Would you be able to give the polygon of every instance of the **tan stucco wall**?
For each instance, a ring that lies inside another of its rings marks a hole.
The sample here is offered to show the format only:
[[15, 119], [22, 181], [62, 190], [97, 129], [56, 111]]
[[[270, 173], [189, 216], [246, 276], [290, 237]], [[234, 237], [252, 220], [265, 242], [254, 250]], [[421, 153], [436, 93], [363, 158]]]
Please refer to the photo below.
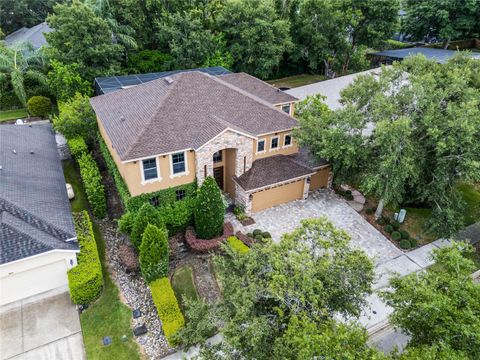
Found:
[[[295, 102], [290, 102], [289, 105], [290, 103], [290, 114], [288, 115], [293, 116], [294, 116], [295, 110]], [[281, 104], [276, 104], [275, 107], [281, 110], [282, 110], [282, 106], [287, 104], [289, 103], [283, 103]]]
[[[72, 251], [52, 251], [36, 256], [5, 264], [0, 267], [0, 305], [2, 305], [44, 292], [69, 284], [68, 283], [67, 271], [76, 265], [76, 253]], [[72, 264], [69, 263], [72, 259]]]
[[256, 212], [268, 208], [281, 204], [295, 200], [303, 199], [303, 193], [305, 180], [303, 179], [298, 180], [298, 181], [254, 193], [253, 192], [252, 207], [252, 212]]
[[[266, 157], [280, 154], [284, 155], [288, 155], [293, 154], [298, 152], [298, 146], [296, 141], [294, 137], [292, 136], [292, 144], [287, 147], [283, 147], [285, 135], [288, 134], [292, 135], [292, 133], [292, 131], [284, 131], [286, 132], [281, 132], [269, 134], [268, 135], [260, 136], [259, 139], [266, 139], [265, 152], [261, 153], [256, 153], [257, 147], [257, 140], [253, 140], [253, 160]], [[270, 149], [271, 145], [271, 139], [276, 136], [280, 137], [279, 138], [279, 148], [272, 150]]]
[[330, 167], [324, 167], [326, 168], [319, 169], [315, 174], [311, 176], [310, 189], [311, 190], [328, 187], [328, 183], [330, 174]]
[[172, 177], [171, 170], [171, 155], [162, 155], [157, 157], [160, 171], [159, 175], [161, 179], [149, 182], [142, 182], [142, 172], [141, 161], [122, 163], [115, 149], [113, 149], [111, 141], [106, 134], [100, 121], [98, 121], [99, 130], [108, 147], [113, 158], [132, 196], [138, 195], [145, 193], [153, 192], [167, 188], [193, 182], [195, 179], [195, 152], [189, 150], [185, 151], [186, 158], [187, 162], [186, 167], [186, 175]]

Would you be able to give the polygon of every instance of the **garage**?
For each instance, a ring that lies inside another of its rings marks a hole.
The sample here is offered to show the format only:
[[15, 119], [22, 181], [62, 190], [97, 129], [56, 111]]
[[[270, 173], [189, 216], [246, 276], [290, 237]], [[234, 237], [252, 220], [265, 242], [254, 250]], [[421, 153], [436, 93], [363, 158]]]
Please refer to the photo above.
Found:
[[326, 188], [328, 186], [328, 182], [330, 175], [330, 167], [319, 168], [315, 174], [311, 176], [310, 189], [310, 191], [322, 188]]
[[257, 192], [253, 193], [252, 204], [252, 211], [257, 212], [262, 210], [268, 208], [292, 201], [297, 200], [303, 199], [304, 179], [299, 180], [291, 183], [270, 188]]

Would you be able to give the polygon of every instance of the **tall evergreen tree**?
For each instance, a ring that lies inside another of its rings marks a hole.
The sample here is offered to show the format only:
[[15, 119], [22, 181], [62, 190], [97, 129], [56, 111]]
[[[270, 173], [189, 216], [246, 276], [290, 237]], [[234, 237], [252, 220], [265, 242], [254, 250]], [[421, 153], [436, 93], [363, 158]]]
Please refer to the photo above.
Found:
[[205, 239], [210, 239], [221, 235], [223, 227], [225, 209], [221, 192], [214, 178], [210, 176], [205, 178], [201, 186], [198, 190], [194, 211], [195, 226], [198, 237]]
[[149, 283], [159, 278], [168, 276], [169, 260], [168, 233], [165, 228], [159, 228], [152, 224], [148, 224], [143, 234], [140, 249], [139, 261], [142, 275], [147, 282]]

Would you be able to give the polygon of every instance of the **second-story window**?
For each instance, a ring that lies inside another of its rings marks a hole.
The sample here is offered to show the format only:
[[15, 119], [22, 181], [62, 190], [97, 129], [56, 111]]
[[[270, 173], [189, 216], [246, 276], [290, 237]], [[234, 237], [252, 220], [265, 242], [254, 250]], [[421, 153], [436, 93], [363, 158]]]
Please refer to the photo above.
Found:
[[215, 163], [222, 162], [222, 152], [221, 150], [216, 152], [213, 155], [213, 162]]
[[156, 160], [155, 158], [149, 158], [151, 159], [146, 159], [142, 161], [143, 169], [143, 176], [145, 181], [152, 180], [158, 178], [158, 174]]
[[291, 145], [292, 143], [292, 139], [291, 134], [287, 134], [286, 136], [285, 134], [284, 142], [284, 146], [286, 147]]
[[279, 145], [279, 140], [278, 136], [276, 137], [272, 137], [271, 142], [271, 150], [277, 149]]
[[263, 138], [262, 140], [258, 140], [257, 145], [257, 152], [260, 153], [265, 151], [265, 141]]
[[283, 111], [288, 114], [290, 114], [290, 104], [285, 104], [283, 105], [282, 106], [282, 111]]
[[182, 173], [186, 171], [185, 162], [185, 154], [186, 153], [183, 152], [179, 153], [172, 154], [172, 166], [173, 174], [177, 174]]

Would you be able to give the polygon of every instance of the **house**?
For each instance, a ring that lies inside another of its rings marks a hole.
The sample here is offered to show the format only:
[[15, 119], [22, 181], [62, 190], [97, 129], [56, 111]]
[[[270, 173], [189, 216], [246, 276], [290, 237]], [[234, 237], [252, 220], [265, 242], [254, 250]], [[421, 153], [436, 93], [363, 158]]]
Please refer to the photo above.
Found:
[[5, 42], [7, 46], [11, 46], [16, 43], [21, 43], [25, 42], [30, 43], [35, 50], [47, 44], [44, 34], [48, 33], [54, 30], [48, 26], [45, 21], [30, 28], [23, 27], [10, 34], [5, 37]]
[[461, 52], [469, 57], [473, 59], [480, 59], [480, 53], [462, 51], [447, 49], [443, 49], [427, 47], [413, 47], [409, 48], [388, 50], [367, 54], [373, 63], [378, 64], [392, 64], [393, 61], [400, 61], [411, 56], [415, 56], [420, 54], [426, 57], [427, 59], [436, 61], [438, 63], [442, 64], [446, 62], [457, 54]]
[[6, 304], [68, 285], [67, 270], [76, 265], [76, 255], [79, 250], [62, 168], [53, 131], [50, 125], [1, 125], [0, 130], [0, 305]]
[[[96, 113], [100, 132], [132, 196], [153, 192], [194, 182], [201, 184], [205, 176], [213, 176], [222, 190], [237, 204], [242, 204], [247, 212], [254, 212], [283, 203], [306, 198], [310, 190], [328, 186], [330, 177], [329, 165], [324, 161], [314, 161], [306, 149], [300, 149], [292, 133], [297, 124], [294, 114], [296, 98], [285, 93], [256, 78], [244, 73], [231, 73], [215, 76], [199, 71], [177, 73], [131, 87], [121, 89], [91, 98], [91, 104]], [[177, 189], [177, 198], [181, 199], [185, 193]]]

